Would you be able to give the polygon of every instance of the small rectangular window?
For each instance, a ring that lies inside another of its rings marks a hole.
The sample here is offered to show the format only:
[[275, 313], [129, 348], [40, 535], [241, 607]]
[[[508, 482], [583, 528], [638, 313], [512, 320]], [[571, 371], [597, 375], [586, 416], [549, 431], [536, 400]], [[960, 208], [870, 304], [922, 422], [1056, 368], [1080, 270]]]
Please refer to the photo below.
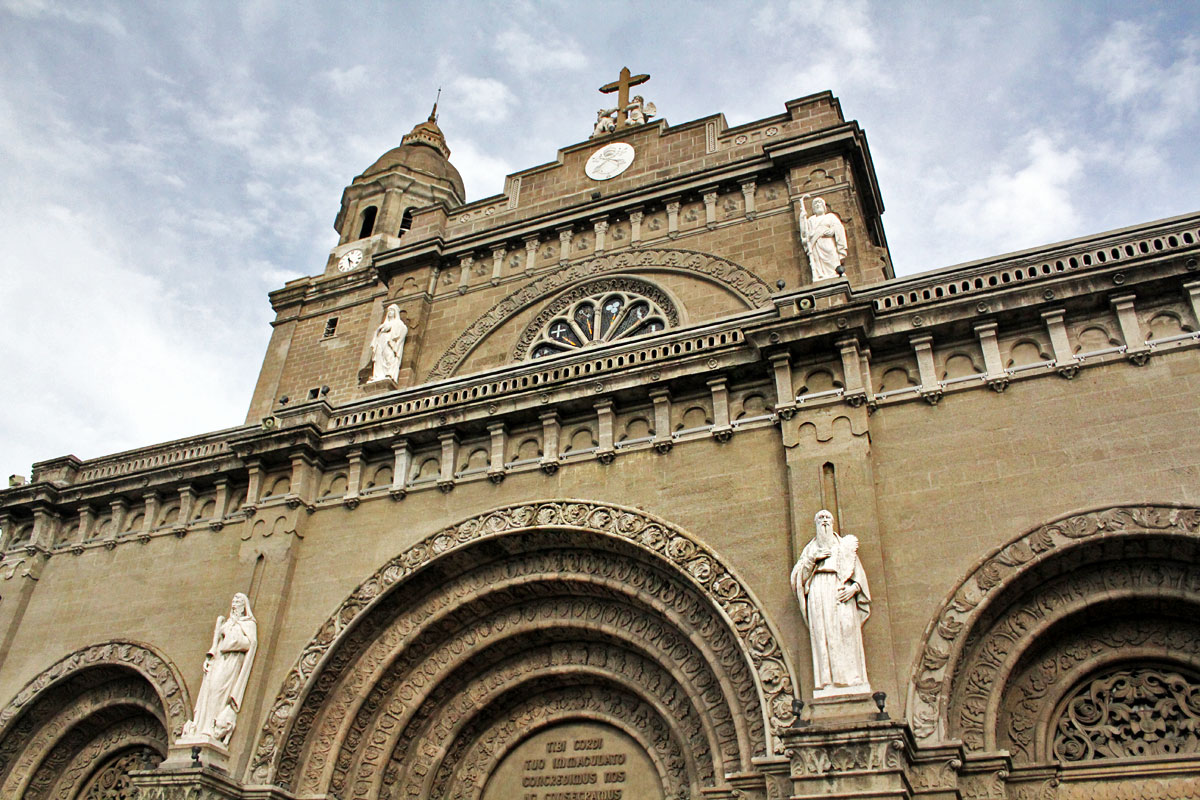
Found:
[[337, 317], [331, 317], [326, 321], [322, 339], [323, 338], [330, 338], [336, 334], [338, 319]]

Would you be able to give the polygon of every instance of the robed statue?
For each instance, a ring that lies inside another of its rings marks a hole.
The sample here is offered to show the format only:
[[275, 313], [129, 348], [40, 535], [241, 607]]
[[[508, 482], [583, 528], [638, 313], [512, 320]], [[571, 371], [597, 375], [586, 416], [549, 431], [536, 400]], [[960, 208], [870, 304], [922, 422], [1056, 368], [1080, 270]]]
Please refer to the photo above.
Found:
[[837, 214], [828, 210], [825, 200], [818, 197], [812, 201], [813, 214], [808, 216], [804, 204], [805, 199], [810, 196], [806, 194], [800, 197], [798, 225], [803, 246], [809, 261], [814, 281], [836, 278], [845, 273], [842, 263], [847, 253], [847, 240], [844, 226]]
[[833, 516], [827, 509], [815, 514], [815, 537], [807, 543], [791, 573], [791, 584], [799, 602], [804, 620], [809, 629], [813, 661], [814, 698], [869, 692], [861, 627], [870, 614], [870, 596], [866, 576], [857, 554], [859, 540], [851, 535], [840, 535], [833, 529]]
[[387, 309], [383, 323], [377, 329], [371, 341], [372, 363], [372, 373], [369, 381], [390, 380], [394, 381], [398, 378], [405, 340], [409, 329], [401, 318], [399, 306], [391, 305]]
[[204, 664], [204, 675], [192, 719], [183, 726], [182, 734], [185, 739], [214, 741], [222, 745], [227, 745], [236, 724], [236, 716], [241, 706], [257, 647], [257, 624], [245, 593], [233, 595], [229, 617], [218, 616], [211, 646], [207, 652]]

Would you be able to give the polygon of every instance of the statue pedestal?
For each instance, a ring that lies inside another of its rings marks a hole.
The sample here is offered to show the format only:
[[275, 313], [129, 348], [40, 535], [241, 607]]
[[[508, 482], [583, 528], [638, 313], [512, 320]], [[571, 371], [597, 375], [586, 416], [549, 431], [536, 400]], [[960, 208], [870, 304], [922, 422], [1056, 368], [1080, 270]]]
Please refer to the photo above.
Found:
[[169, 748], [167, 757], [157, 768], [167, 770], [190, 769], [201, 767], [212, 768], [228, 774], [229, 752], [225, 747], [215, 740], [201, 736], [182, 736]]
[[363, 386], [364, 394], [371, 395], [381, 394], [393, 391], [397, 389], [397, 383], [394, 379], [388, 378], [366, 382]]
[[811, 707], [811, 718], [812, 722], [864, 720], [875, 720], [879, 710], [873, 700], [870, 687], [865, 686], [838, 688], [814, 691]]

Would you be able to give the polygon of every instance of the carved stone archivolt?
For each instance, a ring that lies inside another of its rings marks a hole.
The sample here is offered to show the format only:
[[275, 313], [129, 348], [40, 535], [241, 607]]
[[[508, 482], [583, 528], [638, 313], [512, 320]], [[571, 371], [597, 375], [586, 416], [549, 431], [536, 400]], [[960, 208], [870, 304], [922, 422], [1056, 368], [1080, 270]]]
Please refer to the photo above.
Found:
[[714, 255], [684, 250], [646, 249], [583, 260], [566, 268], [545, 274], [505, 297], [468, 327], [450, 346], [440, 358], [426, 377], [427, 381], [444, 379], [454, 374], [463, 361], [484, 338], [519, 311], [577, 282], [623, 270], [648, 269], [682, 272], [717, 282], [743, 300], [749, 308], [758, 308], [769, 304], [771, 291], [765, 282], [752, 272], [732, 262]]
[[[1200, 557], [1200, 508], [1168, 505], [1119, 507], [1072, 515], [1037, 528], [987, 556], [955, 590], [929, 626], [910, 689], [908, 716], [918, 741], [929, 742], [960, 736], [968, 751], [994, 751], [1001, 737], [1014, 751], [1014, 758], [1054, 757], [1038, 754], [1037, 737], [1049, 721], [1031, 719], [1031, 709], [1053, 705], [1060, 698], [1029, 695], [1023, 711], [1019, 691], [1030, 664], [1067, 655], [1051, 646], [1073, 630], [1086, 629], [1094, 642], [1143, 635], [1154, 619], [1146, 604], [1170, 596], [1178, 609], [1194, 604], [1200, 595], [1200, 570], [1188, 566]], [[1140, 608], [1141, 632], [1122, 632], [1123, 620], [1136, 618], [1133, 608]], [[1058, 663], [1088, 657], [1079, 652]], [[998, 733], [1002, 717], [1007, 730]], [[1085, 649], [1101, 646], [1080, 642]]]
[[[1148, 619], [1144, 618], [1113, 621], [1057, 636], [1053, 644], [1031, 657], [1006, 680], [1005, 699], [999, 710], [997, 745], [1012, 752], [1015, 761], [1080, 760], [1075, 753], [1056, 754], [1050, 738], [1058, 736], [1064, 703], [1060, 698], [1071, 695], [1070, 687], [1075, 686], [1078, 693], [1099, 672], [1126, 669], [1132, 664], [1155, 665], [1159, 668], [1194, 674], [1200, 663], [1200, 625], [1177, 619]], [[1149, 612], [1157, 606], [1151, 604], [1144, 611]]]
[[513, 351], [513, 361], [525, 360], [531, 346], [543, 330], [555, 316], [569, 309], [571, 305], [581, 300], [596, 296], [598, 304], [605, 294], [616, 292], [645, 298], [653, 303], [661, 312], [670, 328], [680, 325], [680, 316], [675, 304], [669, 295], [651, 282], [640, 279], [627, 277], [616, 277], [591, 281], [575, 286], [556, 297], [539, 313], [522, 334]]
[[0, 731], [0, 797], [72, 799], [83, 796], [85, 784], [91, 796], [104, 797], [101, 787], [126, 786], [127, 782], [111, 775], [97, 784], [97, 766], [131, 750], [152, 751], [155, 762], [165, 756], [170, 736], [168, 729], [181, 727], [188, 701], [175, 668], [145, 646], [124, 642], [110, 642], [70, 654], [30, 682], [3, 711], [4, 726]]
[[688, 791], [721, 784], [725, 775], [752, 771], [752, 758], [778, 752], [778, 733], [791, 723], [792, 673], [776, 634], [743, 584], [706, 548], [682, 532], [639, 511], [588, 502], [562, 501], [503, 507], [442, 530], [389, 562], [350, 596], [307, 647], [287, 678], [259, 738], [246, 778], [256, 784], [272, 783], [303, 793], [330, 792], [342, 797], [477, 797], [487, 773], [515, 743], [540, 727], [572, 717], [603, 720], [639, 739], [659, 765], [666, 786]]
[[124, 641], [111, 641], [81, 649], [61, 659], [26, 684], [0, 712], [0, 743], [9, 737], [9, 724], [43, 691], [86, 668], [113, 665], [137, 671], [155, 688], [162, 701], [172, 736], [178, 736], [187, 720], [191, 702], [179, 672], [173, 664], [143, 644]]

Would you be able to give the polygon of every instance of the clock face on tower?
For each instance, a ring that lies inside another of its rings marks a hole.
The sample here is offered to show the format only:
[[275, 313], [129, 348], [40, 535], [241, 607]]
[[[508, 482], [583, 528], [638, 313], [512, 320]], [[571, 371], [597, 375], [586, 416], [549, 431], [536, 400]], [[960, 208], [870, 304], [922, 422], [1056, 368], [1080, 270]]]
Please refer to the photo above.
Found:
[[617, 142], [607, 145], [593, 153], [585, 163], [585, 173], [589, 178], [599, 181], [607, 180], [618, 176], [628, 168], [634, 159], [635, 151], [633, 147], [627, 143]]
[[363, 252], [359, 249], [353, 249], [342, 256], [338, 263], [338, 270], [341, 272], [347, 272], [352, 270], [359, 266], [363, 258]]

